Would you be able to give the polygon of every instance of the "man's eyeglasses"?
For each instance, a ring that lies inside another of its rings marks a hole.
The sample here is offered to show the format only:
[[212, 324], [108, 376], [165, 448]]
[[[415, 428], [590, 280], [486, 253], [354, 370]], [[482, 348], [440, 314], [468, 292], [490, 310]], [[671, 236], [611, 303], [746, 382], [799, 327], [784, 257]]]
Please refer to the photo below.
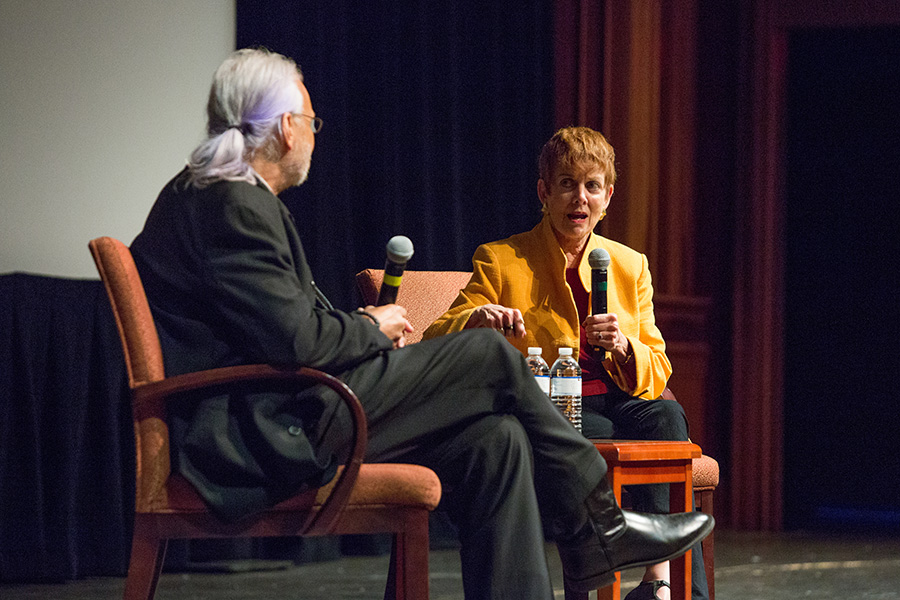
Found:
[[317, 134], [322, 128], [324, 123], [323, 119], [309, 115], [304, 114], [300, 113], [292, 113], [296, 116], [301, 116], [306, 117], [310, 119], [310, 126], [314, 134]]

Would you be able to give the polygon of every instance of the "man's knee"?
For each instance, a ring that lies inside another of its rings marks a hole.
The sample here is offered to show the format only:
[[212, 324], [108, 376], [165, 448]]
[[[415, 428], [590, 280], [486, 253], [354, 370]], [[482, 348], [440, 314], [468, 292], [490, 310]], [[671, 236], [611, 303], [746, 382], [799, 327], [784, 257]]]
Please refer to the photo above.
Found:
[[516, 371], [517, 362], [524, 365], [524, 358], [519, 351], [495, 330], [484, 328], [478, 328], [461, 331], [448, 341], [447, 351], [455, 355], [454, 365], [458, 368], [463, 369], [470, 375], [478, 373], [480, 379], [504, 376]]
[[516, 361], [523, 358], [520, 352], [511, 344], [506, 339], [503, 335], [493, 329], [485, 328], [478, 328], [476, 329], [467, 330], [467, 336], [466, 342], [469, 349], [474, 352], [478, 352], [482, 356], [488, 359], [494, 359], [506, 361]]
[[521, 353], [500, 334], [492, 329], [480, 328], [465, 331], [466, 335], [459, 340], [465, 345], [459, 350], [467, 356], [460, 366], [466, 369], [465, 377], [471, 381], [480, 381], [487, 387], [503, 387], [516, 388], [525, 376], [530, 374]]

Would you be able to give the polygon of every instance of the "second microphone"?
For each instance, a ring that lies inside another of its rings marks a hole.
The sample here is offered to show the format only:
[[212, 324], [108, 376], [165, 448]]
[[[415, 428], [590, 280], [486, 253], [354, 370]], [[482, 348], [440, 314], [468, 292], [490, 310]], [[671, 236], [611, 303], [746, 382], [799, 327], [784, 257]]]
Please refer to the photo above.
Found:
[[[596, 248], [589, 253], [588, 259], [592, 274], [592, 287], [591, 292], [592, 314], [604, 314], [608, 312], [607, 305], [607, 286], [608, 268], [611, 261], [609, 253], [604, 248]], [[592, 348], [597, 355], [599, 360], [606, 360], [606, 350], [596, 346]]]

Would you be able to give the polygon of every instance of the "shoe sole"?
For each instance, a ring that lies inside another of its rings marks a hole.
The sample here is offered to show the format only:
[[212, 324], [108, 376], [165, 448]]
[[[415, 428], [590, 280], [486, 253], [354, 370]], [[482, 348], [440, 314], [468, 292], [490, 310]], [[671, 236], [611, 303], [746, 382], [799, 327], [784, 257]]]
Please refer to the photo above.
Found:
[[578, 593], [588, 593], [605, 587], [614, 583], [615, 579], [615, 572], [608, 572], [589, 578], [577, 581], [573, 581], [568, 579], [564, 580], [565, 590], [572, 591]]
[[695, 544], [700, 542], [708, 536], [712, 531], [714, 527], [714, 521], [710, 521], [707, 527], [700, 531], [696, 538], [682, 548], [665, 557], [625, 564], [617, 567], [614, 571], [610, 571], [585, 579], [577, 581], [566, 579], [564, 583], [566, 589], [579, 593], [587, 593], [612, 584], [615, 580], [615, 573], [624, 570], [652, 565], [672, 560], [682, 555], [692, 548]]

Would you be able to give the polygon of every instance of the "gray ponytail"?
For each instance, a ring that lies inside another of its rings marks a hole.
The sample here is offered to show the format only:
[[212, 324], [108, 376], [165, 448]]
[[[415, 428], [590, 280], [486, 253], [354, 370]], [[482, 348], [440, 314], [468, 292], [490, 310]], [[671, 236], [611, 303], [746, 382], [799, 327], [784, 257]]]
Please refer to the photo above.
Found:
[[220, 180], [255, 182], [255, 175], [248, 161], [258, 153], [269, 160], [276, 160], [281, 131], [281, 118], [284, 113], [303, 113], [303, 97], [295, 82], [302, 79], [302, 75], [294, 60], [263, 49], [243, 49], [233, 53], [216, 71], [210, 91], [207, 109], [207, 139], [194, 150], [189, 161], [190, 183], [199, 189]]

